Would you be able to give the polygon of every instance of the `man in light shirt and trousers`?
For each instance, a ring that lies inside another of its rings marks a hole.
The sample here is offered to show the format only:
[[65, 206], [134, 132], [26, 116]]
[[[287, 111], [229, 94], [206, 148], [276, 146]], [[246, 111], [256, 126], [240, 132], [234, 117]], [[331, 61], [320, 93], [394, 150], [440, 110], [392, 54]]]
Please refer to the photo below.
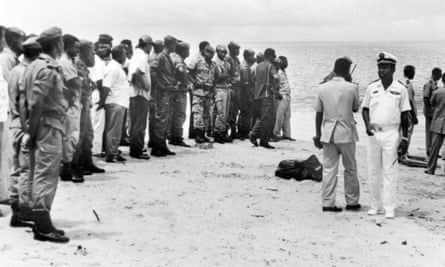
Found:
[[[380, 79], [368, 85], [362, 105], [363, 109], [362, 113], [365, 124], [368, 137], [367, 151], [368, 167], [368, 176], [370, 180], [372, 199], [371, 208], [368, 212], [369, 215], [376, 215], [385, 212], [386, 219], [393, 219], [395, 216], [396, 200], [396, 189], [398, 177], [398, 157], [406, 153], [408, 146], [408, 134], [410, 103], [407, 89], [401, 82], [395, 81], [393, 77], [397, 60], [395, 56], [386, 52], [382, 52], [377, 56], [378, 74]], [[400, 125], [402, 129], [402, 137], [400, 137]]]
[[341, 154], [344, 167], [344, 180], [346, 203], [346, 210], [359, 210], [361, 207], [359, 203], [360, 191], [357, 170], [356, 155], [356, 143], [358, 140], [358, 135], [354, 118], [353, 112], [357, 112], [360, 106], [359, 97], [358, 86], [350, 81], [350, 67], [353, 62], [349, 59], [345, 57], [336, 59], [334, 69], [335, 77], [331, 80], [320, 85], [319, 92], [316, 103], [316, 135], [314, 138], [315, 145], [319, 148], [323, 148], [323, 162], [322, 209], [325, 212], [339, 212], [343, 209], [336, 206], [336, 191], [339, 160]]
[[129, 68], [128, 78], [131, 84], [130, 89], [130, 106], [129, 110], [130, 114], [130, 156], [134, 158], [147, 160], [151, 157], [148, 154], [143, 152], [145, 135], [147, 124], [147, 119], [151, 97], [151, 80], [150, 67], [148, 61], [148, 56], [152, 48], [153, 41], [151, 37], [146, 34], [139, 39], [139, 42], [130, 61]]

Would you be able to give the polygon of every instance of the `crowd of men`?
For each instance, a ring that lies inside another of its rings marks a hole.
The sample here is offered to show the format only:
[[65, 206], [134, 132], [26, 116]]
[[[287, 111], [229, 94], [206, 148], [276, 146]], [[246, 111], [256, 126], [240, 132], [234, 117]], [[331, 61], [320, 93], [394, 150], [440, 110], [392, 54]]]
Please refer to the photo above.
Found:
[[[414, 87], [412, 81], [415, 76], [415, 67], [411, 65], [405, 66], [403, 70], [406, 81], [397, 81], [394, 77], [397, 59], [393, 54], [382, 52], [377, 55], [378, 79], [367, 86], [364, 98], [361, 104], [363, 120], [366, 127], [367, 141], [367, 172], [371, 190], [371, 207], [367, 213], [372, 216], [384, 213], [386, 218], [391, 219], [395, 218], [396, 200], [396, 191], [398, 176], [398, 162], [409, 162], [410, 158], [408, 151], [414, 127], [418, 122]], [[358, 134], [353, 113], [358, 112], [360, 108], [359, 89], [357, 84], [352, 82], [351, 71], [352, 61], [346, 57], [335, 60], [334, 71], [324, 80], [320, 86], [315, 107], [316, 111], [316, 134], [313, 140], [316, 147], [323, 150], [322, 211], [327, 212], [341, 212], [343, 208], [336, 206], [336, 191], [339, 160], [341, 155], [344, 167], [344, 180], [346, 204], [346, 210], [356, 211], [362, 209], [359, 202], [360, 192], [355, 151]], [[439, 68], [433, 68], [431, 78], [424, 86], [423, 95], [424, 104], [426, 144], [425, 150], [428, 156], [422, 162], [428, 166], [424, 173], [431, 174], [435, 173], [437, 161], [445, 136], [445, 86], [438, 87], [438, 82], [441, 78], [445, 85], [445, 76]]]
[[93, 156], [104, 157], [107, 164], [126, 161], [118, 146], [128, 144], [130, 157], [142, 160], [150, 159], [147, 146], [151, 148], [151, 156], [162, 157], [176, 155], [167, 145], [190, 147], [184, 140], [184, 124], [186, 119], [188, 95], [191, 105], [191, 126], [187, 134], [198, 144], [216, 142], [221, 144], [230, 143], [235, 139], [248, 140], [254, 145], [270, 149], [274, 148], [269, 142], [283, 139], [292, 140], [290, 128], [290, 87], [286, 72], [287, 60], [284, 56], [277, 57], [275, 51], [269, 47], [262, 54], [245, 48], [240, 62], [240, 46], [235, 42], [214, 47], [206, 41], [199, 43], [199, 54], [189, 59], [190, 45], [172, 36], [155, 41], [148, 35], [141, 36], [134, 49], [131, 41], [126, 39], [114, 46], [112, 36], [102, 33], [95, 43], [81, 39], [71, 34], [63, 34], [60, 28], [54, 27], [44, 31], [39, 35], [27, 34], [15, 27], [0, 27], [0, 35], [0, 132], [8, 119], [10, 140], [5, 144], [13, 148], [13, 164], [9, 184], [12, 215], [10, 223], [12, 227], [33, 227], [34, 238], [38, 240], [64, 243], [70, 241], [63, 231], [53, 225], [50, 214], [59, 179], [79, 183], [84, 182], [84, 175], [106, 172], [94, 163]]

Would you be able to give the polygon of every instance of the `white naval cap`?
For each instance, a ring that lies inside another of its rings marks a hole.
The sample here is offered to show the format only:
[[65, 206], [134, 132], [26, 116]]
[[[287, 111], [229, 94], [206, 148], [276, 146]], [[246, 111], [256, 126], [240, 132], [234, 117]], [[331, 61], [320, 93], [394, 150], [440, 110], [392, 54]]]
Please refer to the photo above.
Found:
[[395, 65], [397, 61], [397, 59], [393, 54], [386, 52], [383, 51], [377, 54], [377, 64], [393, 64]]

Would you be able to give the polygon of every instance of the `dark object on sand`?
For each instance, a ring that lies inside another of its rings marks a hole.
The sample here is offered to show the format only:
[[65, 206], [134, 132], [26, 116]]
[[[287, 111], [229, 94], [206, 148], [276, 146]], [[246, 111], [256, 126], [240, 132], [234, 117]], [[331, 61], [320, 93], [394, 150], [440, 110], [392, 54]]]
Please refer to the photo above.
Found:
[[421, 168], [426, 168], [427, 166], [427, 162], [425, 158], [423, 157], [418, 156], [414, 156], [408, 155], [410, 156], [400, 158], [399, 161], [400, 164], [410, 167]]
[[322, 176], [323, 166], [315, 155], [311, 155], [310, 157], [305, 160], [284, 160], [279, 163], [278, 168], [275, 173], [276, 176], [286, 179], [290, 179], [294, 178], [298, 181], [307, 180], [312, 180], [318, 182], [322, 182]]

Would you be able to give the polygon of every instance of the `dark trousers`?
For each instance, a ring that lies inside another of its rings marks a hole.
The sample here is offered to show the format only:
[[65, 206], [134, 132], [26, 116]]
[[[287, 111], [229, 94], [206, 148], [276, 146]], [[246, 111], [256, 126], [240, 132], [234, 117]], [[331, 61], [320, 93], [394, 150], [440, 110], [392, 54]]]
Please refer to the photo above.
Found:
[[94, 130], [92, 125], [91, 114], [91, 108], [89, 103], [83, 103], [81, 111], [80, 126], [80, 130], [79, 141], [75, 152], [73, 158], [73, 164], [78, 166], [82, 166], [87, 165], [92, 163], [92, 144], [94, 137]]
[[238, 132], [241, 137], [247, 137], [251, 128], [252, 113], [253, 101], [250, 96], [249, 92], [250, 88], [242, 88], [239, 95], [239, 108], [240, 112], [239, 114], [237, 126], [238, 126]]
[[430, 149], [430, 155], [427, 167], [427, 171], [434, 173], [436, 169], [438, 157], [441, 147], [442, 147], [445, 136], [445, 134], [433, 132], [431, 132], [432, 136], [431, 144]]
[[432, 117], [425, 116], [425, 144], [426, 148], [427, 156], [430, 156], [431, 152], [432, 138], [432, 132], [430, 131], [432, 119]]
[[275, 120], [274, 109], [274, 103], [273, 98], [263, 98], [261, 99], [255, 100], [254, 105], [254, 112], [253, 116], [257, 119], [256, 120], [253, 127], [251, 132], [252, 136], [260, 138], [260, 143], [268, 143], [272, 134], [273, 129]]
[[187, 98], [187, 92], [172, 92], [170, 102], [170, 117], [168, 129], [168, 138], [171, 140], [183, 140], [183, 126], [185, 122], [186, 118]]
[[231, 136], [236, 136], [238, 131], [237, 126], [238, 114], [240, 110], [239, 93], [239, 88], [232, 88], [231, 87], [230, 92], [230, 93], [229, 116], [228, 121], [231, 131]]
[[114, 157], [118, 155], [118, 150], [122, 135], [122, 126], [124, 122], [125, 116], [125, 112], [126, 108], [120, 105], [116, 104], [106, 104], [105, 106], [106, 128], [105, 126], [106, 144], [106, 157]]
[[155, 108], [153, 131], [153, 137], [152, 142], [153, 148], [161, 149], [166, 145], [167, 132], [169, 123], [170, 109], [170, 105], [171, 93], [167, 90], [160, 89], [155, 92]]
[[130, 105], [129, 109], [130, 117], [130, 154], [137, 156], [141, 155], [144, 147], [145, 132], [147, 127], [147, 117], [149, 109], [149, 101], [145, 97], [141, 96], [130, 97]]

